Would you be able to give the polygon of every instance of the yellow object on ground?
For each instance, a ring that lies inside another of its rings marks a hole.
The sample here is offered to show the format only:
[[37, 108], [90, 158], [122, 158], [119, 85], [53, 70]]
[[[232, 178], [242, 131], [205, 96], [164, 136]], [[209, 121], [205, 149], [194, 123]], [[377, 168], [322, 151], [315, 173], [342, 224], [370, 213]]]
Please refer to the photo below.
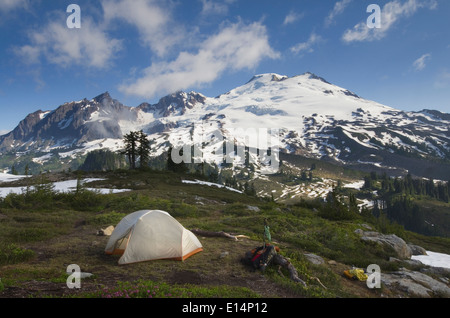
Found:
[[348, 270], [344, 271], [344, 275], [349, 278], [352, 279], [357, 279], [360, 281], [365, 281], [369, 278], [368, 277], [364, 272], [362, 269], [355, 268], [355, 269]]

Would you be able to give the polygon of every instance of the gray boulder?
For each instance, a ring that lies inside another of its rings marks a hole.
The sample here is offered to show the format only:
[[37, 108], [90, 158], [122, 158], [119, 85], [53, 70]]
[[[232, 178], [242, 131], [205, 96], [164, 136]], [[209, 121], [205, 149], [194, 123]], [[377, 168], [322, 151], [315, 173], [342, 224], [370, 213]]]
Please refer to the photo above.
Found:
[[392, 248], [395, 252], [397, 257], [401, 259], [410, 259], [412, 255], [411, 249], [405, 241], [399, 237], [394, 234], [385, 235], [378, 232], [370, 231], [363, 231], [360, 229], [358, 229], [354, 232], [360, 235], [363, 241], [369, 241], [374, 242], [388, 246]]

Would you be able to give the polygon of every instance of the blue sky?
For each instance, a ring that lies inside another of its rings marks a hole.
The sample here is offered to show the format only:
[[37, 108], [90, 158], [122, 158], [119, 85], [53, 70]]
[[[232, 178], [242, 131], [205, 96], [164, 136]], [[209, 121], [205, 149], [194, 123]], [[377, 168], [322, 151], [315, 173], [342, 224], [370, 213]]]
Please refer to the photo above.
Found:
[[[426, 108], [450, 113], [450, 0], [339, 0], [278, 0], [99, 0], [95, 1], [73, 0], [0, 0], [0, 133], [11, 130], [28, 114], [37, 110], [52, 110], [65, 102], [86, 98], [90, 99], [106, 91], [127, 106], [136, 106], [143, 102], [156, 103], [161, 97], [178, 90], [201, 92], [207, 96], [214, 97], [247, 82], [253, 75], [270, 72], [291, 76], [310, 71], [335, 84], [351, 90], [363, 97], [403, 110], [414, 111]], [[77, 4], [81, 10], [80, 18], [81, 28], [68, 28], [67, 19], [71, 14], [65, 11], [70, 4]], [[366, 10], [371, 3], [381, 8], [381, 28], [368, 28], [367, 21], [371, 13]]]

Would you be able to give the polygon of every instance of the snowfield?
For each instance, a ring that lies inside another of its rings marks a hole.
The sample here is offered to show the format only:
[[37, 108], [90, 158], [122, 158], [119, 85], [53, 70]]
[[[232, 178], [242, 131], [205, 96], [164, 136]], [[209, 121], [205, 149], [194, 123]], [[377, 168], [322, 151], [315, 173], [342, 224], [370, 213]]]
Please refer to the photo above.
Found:
[[[54, 191], [61, 192], [68, 192], [75, 191], [77, 186], [77, 180], [70, 180], [66, 181], [57, 182], [53, 183], [54, 187]], [[26, 187], [0, 187], [0, 197], [2, 198], [6, 197], [10, 193], [20, 194], [25, 192]], [[27, 177], [25, 176], [18, 176], [4, 173], [0, 173], [0, 183], [16, 181], [22, 179]], [[114, 193], [118, 193], [122, 192], [131, 191], [130, 189], [118, 189], [96, 188], [87, 188], [87, 190], [96, 191], [103, 194]], [[104, 179], [87, 178], [82, 180], [83, 184], [95, 181], [100, 181]]]
[[450, 255], [446, 254], [427, 251], [427, 255], [423, 255], [413, 256], [412, 257], [413, 260], [417, 260], [421, 262], [426, 265], [428, 265], [434, 267], [438, 267], [449, 268], [450, 270]]
[[20, 180], [27, 177], [27, 176], [20, 175], [16, 175], [5, 173], [0, 173], [0, 184], [6, 182], [13, 182], [19, 180]]
[[211, 186], [222, 188], [239, 193], [243, 193], [243, 192], [236, 189], [219, 184], [210, 182], [203, 181], [197, 180], [194, 181], [190, 180], [182, 180], [182, 183], [189, 184], [195, 184]]

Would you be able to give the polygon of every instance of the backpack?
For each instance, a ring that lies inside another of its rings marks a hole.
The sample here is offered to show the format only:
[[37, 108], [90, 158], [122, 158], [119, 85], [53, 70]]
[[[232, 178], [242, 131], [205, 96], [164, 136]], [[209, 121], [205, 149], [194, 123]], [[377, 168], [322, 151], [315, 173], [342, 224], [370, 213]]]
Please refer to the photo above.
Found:
[[265, 246], [261, 246], [254, 249], [246, 253], [244, 259], [244, 263], [250, 265], [255, 269], [259, 269], [264, 271], [269, 264], [270, 264], [273, 259], [273, 257], [277, 254], [275, 246], [271, 245], [267, 245]]

